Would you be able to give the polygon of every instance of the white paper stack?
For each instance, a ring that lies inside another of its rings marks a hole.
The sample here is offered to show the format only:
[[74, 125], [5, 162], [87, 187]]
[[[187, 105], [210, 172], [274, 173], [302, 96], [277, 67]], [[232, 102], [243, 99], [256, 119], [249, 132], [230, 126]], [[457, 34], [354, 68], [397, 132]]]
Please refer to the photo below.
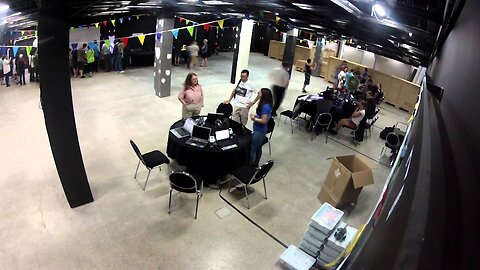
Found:
[[345, 240], [337, 240], [334, 233], [330, 235], [322, 249], [318, 257], [319, 261], [324, 264], [328, 263], [340, 256], [340, 255], [353, 239], [358, 230], [350, 226], [343, 222], [338, 225], [337, 230], [341, 228], [346, 228]]
[[296, 270], [307, 270], [311, 268], [314, 264], [316, 261], [316, 259], [310, 256], [301, 250], [296, 247], [292, 245], [290, 245], [286, 251], [280, 256], [280, 259], [281, 263], [289, 269]]

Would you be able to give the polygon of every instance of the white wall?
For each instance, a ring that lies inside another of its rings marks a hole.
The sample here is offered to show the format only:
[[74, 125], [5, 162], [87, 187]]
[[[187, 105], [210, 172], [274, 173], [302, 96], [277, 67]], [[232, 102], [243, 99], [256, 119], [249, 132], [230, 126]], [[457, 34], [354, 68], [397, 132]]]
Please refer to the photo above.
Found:
[[373, 68], [373, 67], [375, 63], [375, 54], [373, 52], [365, 51], [364, 50], [362, 59], [361, 64], [368, 67], [369, 68]]
[[95, 40], [99, 41], [100, 39], [100, 28], [90, 27], [82, 27], [84, 28], [80, 28], [70, 29], [70, 43], [79, 43], [78, 47], [81, 47], [81, 44], [86, 43], [92, 42]]
[[360, 50], [356, 48], [350, 46], [344, 45], [343, 48], [343, 55], [342, 59], [343, 59], [357, 63], [362, 63], [363, 53], [364, 55], [363, 50]]
[[375, 55], [375, 63], [373, 69], [389, 74], [408, 80], [410, 75], [412, 71], [412, 66], [403, 63], [395, 60], [378, 55]]

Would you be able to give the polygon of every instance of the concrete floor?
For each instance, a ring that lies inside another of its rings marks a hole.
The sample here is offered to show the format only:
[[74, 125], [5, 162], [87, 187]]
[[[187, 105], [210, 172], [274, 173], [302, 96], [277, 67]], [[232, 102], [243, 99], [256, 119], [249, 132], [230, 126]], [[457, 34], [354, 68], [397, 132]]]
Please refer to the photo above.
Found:
[[[132, 138], [144, 152], [156, 149], [166, 152], [166, 143], [170, 125], [181, 117], [181, 107], [176, 96], [188, 70], [184, 67], [174, 67], [172, 71], [172, 96], [160, 99], [154, 95], [151, 68], [131, 69], [122, 74], [102, 72], [86, 79], [71, 79], [77, 127], [85, 166], [95, 201], [75, 209], [70, 209], [64, 195], [54, 164], [39, 103], [39, 87], [35, 84], [0, 88], [0, 148], [1, 154], [0, 206], [2, 217], [0, 224], [0, 269], [229, 269], [278, 269], [277, 261], [284, 248], [253, 225], [222, 200], [217, 191], [206, 188], [200, 202], [198, 219], [194, 220], [195, 197], [191, 195], [174, 193], [172, 214], [168, 215], [168, 169], [152, 172], [146, 192], [140, 190], [147, 170], [140, 168], [137, 182], [132, 178], [138, 160], [128, 143]], [[327, 158], [335, 155], [362, 154], [373, 159], [375, 184], [364, 188], [356, 207], [347, 212], [344, 219], [348, 223], [357, 227], [367, 220], [379, 195], [390, 169], [376, 162], [383, 143], [378, 137], [380, 130], [399, 121], [406, 121], [409, 114], [383, 104], [380, 117], [371, 139], [356, 147], [351, 144], [349, 131], [345, 130], [327, 143], [320, 137], [313, 141], [303, 128], [291, 134], [289, 124], [278, 121], [272, 139], [272, 155], [268, 156], [268, 146], [264, 147], [263, 161], [274, 158], [276, 164], [267, 178], [268, 200], [263, 199], [263, 188], [260, 183], [251, 197], [252, 208], [247, 210], [243, 197], [223, 192], [224, 197], [249, 217], [286, 244], [298, 245], [311, 216], [322, 204], [316, 199], [331, 162]], [[200, 83], [204, 88], [206, 102], [202, 113], [213, 112], [218, 104], [227, 98], [234, 86], [229, 83], [232, 54], [226, 53], [210, 58], [210, 67], [196, 69]], [[252, 52], [250, 56], [250, 79], [259, 87], [269, 87], [267, 76], [271, 69], [280, 65], [279, 61]], [[303, 84], [303, 74], [294, 71], [289, 89], [280, 111], [291, 108]], [[311, 94], [326, 88], [324, 79], [312, 77], [312, 84], [307, 88]], [[224, 207], [232, 213], [221, 220], [213, 211]], [[170, 169], [183, 169], [173, 161]]]

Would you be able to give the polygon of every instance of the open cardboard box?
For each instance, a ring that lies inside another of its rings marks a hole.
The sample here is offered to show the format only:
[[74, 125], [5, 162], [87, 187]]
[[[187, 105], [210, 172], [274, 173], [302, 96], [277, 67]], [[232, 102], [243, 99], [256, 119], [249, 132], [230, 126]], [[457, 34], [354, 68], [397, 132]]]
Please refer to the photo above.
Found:
[[352, 203], [356, 203], [359, 195], [364, 186], [370, 185], [374, 183], [372, 169], [368, 164], [368, 163], [356, 155], [348, 155], [346, 156], [340, 156], [332, 157], [332, 163], [322, 188], [317, 197], [319, 201], [329, 203], [333, 206], [339, 208], [348, 205]]

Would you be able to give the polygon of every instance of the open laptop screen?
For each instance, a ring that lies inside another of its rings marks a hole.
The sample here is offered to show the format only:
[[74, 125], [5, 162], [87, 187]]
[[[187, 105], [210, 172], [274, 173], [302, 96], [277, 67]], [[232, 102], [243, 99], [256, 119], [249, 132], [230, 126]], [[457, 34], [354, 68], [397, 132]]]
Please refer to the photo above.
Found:
[[215, 136], [217, 141], [219, 141], [227, 139], [230, 137], [230, 134], [228, 129], [224, 129], [226, 130], [220, 130], [215, 132]]
[[210, 134], [211, 130], [210, 128], [203, 127], [195, 125], [193, 127], [192, 137], [202, 139], [208, 141], [209, 139]]
[[184, 123], [183, 128], [186, 131], [191, 134], [192, 134], [193, 130], [194, 122], [194, 120], [190, 118], [187, 118]]

